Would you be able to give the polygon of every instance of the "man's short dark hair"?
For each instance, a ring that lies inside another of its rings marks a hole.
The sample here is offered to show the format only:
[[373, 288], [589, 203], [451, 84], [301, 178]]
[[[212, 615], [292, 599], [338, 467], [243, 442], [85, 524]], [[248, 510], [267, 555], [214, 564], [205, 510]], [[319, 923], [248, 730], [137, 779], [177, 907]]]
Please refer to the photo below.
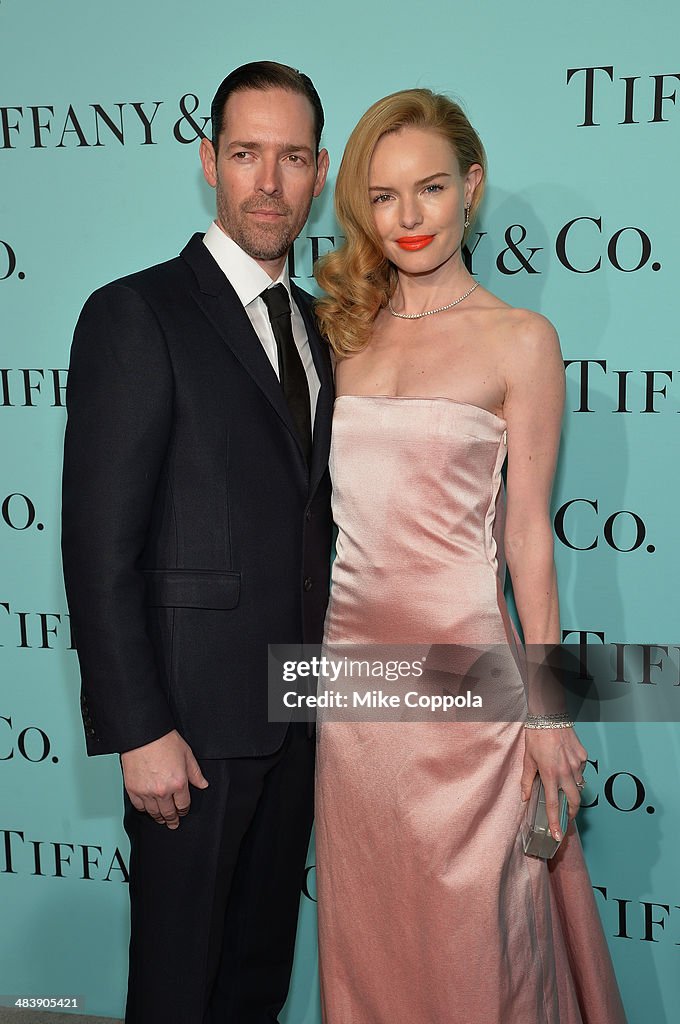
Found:
[[212, 142], [216, 152], [218, 147], [218, 140], [224, 125], [224, 112], [227, 100], [232, 93], [249, 89], [262, 90], [277, 88], [305, 96], [313, 107], [316, 150], [318, 154], [324, 122], [324, 113], [320, 98], [310, 78], [296, 69], [273, 61], [255, 61], [241, 66], [230, 73], [219, 86], [212, 101], [211, 109]]

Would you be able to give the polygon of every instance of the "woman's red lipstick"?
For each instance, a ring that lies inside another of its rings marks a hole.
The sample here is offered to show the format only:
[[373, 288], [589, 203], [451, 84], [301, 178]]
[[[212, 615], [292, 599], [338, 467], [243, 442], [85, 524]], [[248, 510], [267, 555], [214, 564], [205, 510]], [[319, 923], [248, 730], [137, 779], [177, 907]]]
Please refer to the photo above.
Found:
[[417, 251], [423, 249], [433, 241], [434, 235], [416, 235], [412, 236], [405, 236], [396, 240], [397, 244], [403, 249], [410, 251]]

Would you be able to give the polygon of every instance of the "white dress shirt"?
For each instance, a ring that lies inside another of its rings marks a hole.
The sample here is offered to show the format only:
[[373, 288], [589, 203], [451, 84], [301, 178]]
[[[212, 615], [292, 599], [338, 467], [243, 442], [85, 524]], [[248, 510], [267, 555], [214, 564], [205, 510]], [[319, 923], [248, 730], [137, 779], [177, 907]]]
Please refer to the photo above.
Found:
[[304, 367], [309, 387], [312, 425], [314, 420], [320, 383], [313, 359], [303, 318], [292, 296], [287, 263], [275, 282], [267, 272], [213, 221], [203, 238], [203, 242], [229, 281], [240, 299], [278, 379], [278, 352], [267, 309], [260, 295], [264, 290], [277, 284], [283, 284], [288, 293], [291, 306], [292, 333]]

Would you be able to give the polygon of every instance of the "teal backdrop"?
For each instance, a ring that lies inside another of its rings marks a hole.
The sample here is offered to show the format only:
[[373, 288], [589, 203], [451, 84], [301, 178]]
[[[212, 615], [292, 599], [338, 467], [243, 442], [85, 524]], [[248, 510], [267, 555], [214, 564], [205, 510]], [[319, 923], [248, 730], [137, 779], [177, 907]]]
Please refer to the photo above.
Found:
[[[197, 141], [216, 85], [232, 67], [252, 59], [273, 58], [304, 69], [316, 83], [328, 113], [325, 139], [335, 173], [348, 132], [371, 102], [394, 90], [418, 85], [448, 92], [462, 102], [486, 144], [490, 167], [487, 198], [469, 244], [473, 274], [504, 299], [547, 315], [559, 329], [569, 378], [563, 444], [553, 503], [563, 628], [572, 641], [586, 631], [592, 644], [623, 643], [627, 688], [667, 687], [670, 711], [666, 723], [587, 724], [579, 730], [591, 757], [580, 824], [589, 868], [631, 1024], [664, 1024], [678, 1018], [680, 918], [677, 860], [679, 813], [677, 699], [678, 584], [678, 288], [680, 252], [676, 195], [680, 147], [680, 8], [668, 0], [512, 4], [346, 0], [341, 4], [228, 4], [214, 0], [118, 0], [116, 4], [4, 0], [0, 4], [0, 893], [0, 995], [78, 995], [88, 1013], [123, 1015], [128, 917], [126, 862], [118, 759], [86, 757], [79, 713], [77, 657], [72, 647], [59, 558], [59, 492], [66, 370], [73, 327], [86, 296], [104, 282], [176, 255], [193, 232], [208, 227], [215, 199], [200, 175]], [[314, 856], [311, 851], [293, 984], [285, 1016], [289, 1024], [319, 1022], [315, 953]], [[334, 245], [333, 174], [295, 248], [295, 274], [310, 289], [313, 256]], [[668, 646], [652, 658], [662, 663], [645, 685], [642, 643]]]

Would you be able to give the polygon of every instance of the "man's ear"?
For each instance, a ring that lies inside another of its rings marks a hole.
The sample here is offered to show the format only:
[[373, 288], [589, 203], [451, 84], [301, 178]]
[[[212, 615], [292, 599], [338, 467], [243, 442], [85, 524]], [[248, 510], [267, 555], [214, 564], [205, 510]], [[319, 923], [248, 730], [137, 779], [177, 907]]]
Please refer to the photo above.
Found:
[[210, 186], [214, 188], [217, 183], [216, 154], [212, 143], [208, 138], [203, 138], [200, 144], [199, 153], [205, 179]]

